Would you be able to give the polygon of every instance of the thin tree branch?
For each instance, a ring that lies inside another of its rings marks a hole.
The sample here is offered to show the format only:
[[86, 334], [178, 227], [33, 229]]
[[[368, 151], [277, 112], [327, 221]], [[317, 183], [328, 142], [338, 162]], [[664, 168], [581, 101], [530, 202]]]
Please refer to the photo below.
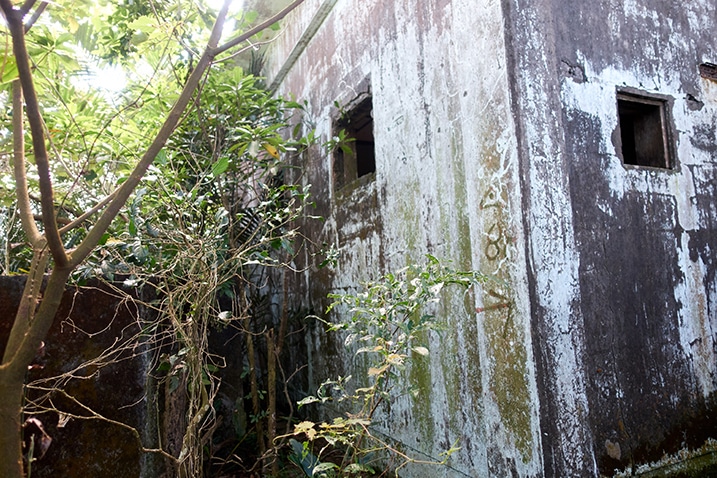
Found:
[[30, 269], [25, 284], [22, 297], [16, 314], [16, 318], [7, 340], [2, 362], [4, 364], [10, 362], [14, 357], [22, 343], [26, 332], [28, 331], [35, 316], [38, 304], [36, 299], [40, 297], [43, 284], [43, 279], [48, 260], [48, 255], [41, 241], [33, 245], [34, 252]]
[[[61, 224], [66, 225], [71, 223], [72, 221], [71, 219], [62, 217], [58, 217], [57, 220], [58, 224]], [[42, 216], [40, 215], [34, 214], [34, 219], [38, 221], [42, 221]], [[62, 234], [62, 229], [60, 231]]]
[[220, 54], [230, 49], [247, 40], [256, 34], [264, 30], [285, 17], [289, 13], [299, 6], [305, 0], [296, 0], [279, 12], [265, 21], [255, 27], [233, 39], [230, 40], [217, 48], [214, 55]]
[[34, 217], [30, 203], [25, 166], [25, 151], [23, 117], [23, 107], [22, 88], [18, 79], [13, 81], [12, 89], [13, 91], [13, 146], [14, 150], [13, 159], [13, 171], [15, 179], [16, 189], [16, 194], [22, 227], [31, 244], [36, 245], [41, 238], [41, 235], [34, 220]]
[[26, 0], [24, 4], [18, 9], [25, 15], [30, 11], [36, 2], [36, 0]]
[[[148, 448], [144, 447], [140, 434], [137, 429], [123, 422], [111, 419], [104, 416], [83, 403], [63, 389], [53, 390], [75, 404], [88, 414], [89, 416], [71, 413], [63, 413], [73, 418], [81, 420], [98, 420], [119, 427], [128, 431], [132, 434], [142, 452], [147, 453], [156, 453], [169, 460], [176, 467], [178, 464], [178, 459], [165, 451], [157, 448]], [[51, 408], [55, 411], [59, 413], [59, 409]]]
[[[57, 207], [58, 211], [61, 210], [70, 214], [76, 217], [80, 215], [81, 213], [67, 205], [60, 205], [58, 206]], [[41, 203], [41, 198], [38, 197], [32, 194], [29, 194], [29, 198], [33, 201], [38, 202], [36, 203]], [[59, 222], [61, 218], [58, 217], [57, 219]], [[41, 220], [41, 216], [40, 219], [38, 220]]]
[[116, 191], [110, 194], [103, 199], [94, 206], [75, 219], [68, 223], [60, 229], [60, 233], [63, 234], [73, 229], [78, 226], [98, 211], [100, 210], [114, 198]]
[[[30, 19], [26, 22], [24, 28], [26, 34], [29, 31], [50, 3], [44, 0], [37, 9], [33, 13]], [[30, 11], [36, 0], [28, 0], [24, 6], [20, 9], [26, 13]]]
[[277, 37], [275, 37], [270, 39], [263, 41], [252, 43], [224, 57], [215, 60], [215, 64], [216, 64], [228, 61], [245, 52], [251, 49], [258, 49], [258, 47], [269, 44], [275, 41]]

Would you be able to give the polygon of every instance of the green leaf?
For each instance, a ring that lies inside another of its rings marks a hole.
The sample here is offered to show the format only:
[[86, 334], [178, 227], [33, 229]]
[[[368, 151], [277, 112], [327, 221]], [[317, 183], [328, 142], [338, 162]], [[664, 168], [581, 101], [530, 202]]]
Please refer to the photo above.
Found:
[[16, 63], [15, 58], [6, 54], [2, 59], [3, 63], [0, 78], [0, 83], [4, 84], [8, 83], [12, 81], [18, 77], [18, 71]]
[[343, 469], [347, 473], [354, 474], [365, 473], [363, 472], [374, 474], [374, 470], [370, 467], [359, 463], [352, 463], [347, 466]]
[[138, 260], [143, 260], [147, 258], [148, 254], [147, 250], [140, 241], [136, 241], [136, 242], [132, 244], [131, 248], [133, 256]]
[[244, 20], [247, 24], [251, 24], [252, 23], [257, 19], [258, 15], [258, 11], [248, 11], [250, 12], [246, 12], [244, 16]]
[[160, 150], [155, 159], [154, 164], [158, 166], [163, 166], [167, 164], [167, 153], [165, 149], [161, 149], [163, 150]]
[[298, 407], [301, 408], [301, 407], [312, 403], [320, 402], [323, 401], [313, 396], [309, 396], [297, 402]]
[[320, 474], [328, 471], [334, 469], [338, 469], [338, 466], [336, 464], [329, 462], [323, 462], [314, 467], [312, 471], [312, 476], [320, 476]]
[[99, 246], [101, 246], [105, 245], [110, 238], [112, 236], [108, 233], [104, 233], [98, 243]]
[[229, 164], [229, 156], [222, 156], [216, 161], [212, 167], [212, 176], [215, 178], [227, 171]]
[[289, 458], [291, 461], [299, 466], [307, 477], [311, 477], [314, 476], [314, 471], [316, 466], [319, 462], [319, 459], [308, 450], [308, 442], [304, 442], [302, 443], [292, 438], [289, 442], [293, 451]]
[[98, 176], [97, 172], [93, 170], [89, 170], [83, 174], [84, 179], [87, 181], [91, 181], [97, 178]]
[[157, 21], [153, 17], [146, 15], [138, 18], [131, 22], [127, 25], [129, 29], [136, 30], [147, 33], [151, 32], [157, 28]]

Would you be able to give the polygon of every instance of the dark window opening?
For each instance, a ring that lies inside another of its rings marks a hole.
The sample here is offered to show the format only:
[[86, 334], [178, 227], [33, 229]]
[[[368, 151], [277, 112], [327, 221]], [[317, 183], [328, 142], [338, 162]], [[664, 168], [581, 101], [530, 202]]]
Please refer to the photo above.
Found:
[[624, 164], [667, 169], [673, 169], [671, 154], [670, 136], [668, 129], [666, 101], [658, 98], [647, 97], [623, 93], [618, 93], [617, 98], [622, 157]]
[[334, 136], [337, 137], [342, 130], [345, 140], [336, 148], [334, 158], [334, 171], [337, 187], [340, 188], [357, 179], [375, 172], [376, 170], [372, 108], [372, 100], [370, 96], [364, 99], [349, 110], [343, 113], [334, 126]]
[[712, 63], [703, 63], [699, 65], [699, 69], [701, 77], [711, 80], [717, 81], [717, 65]]

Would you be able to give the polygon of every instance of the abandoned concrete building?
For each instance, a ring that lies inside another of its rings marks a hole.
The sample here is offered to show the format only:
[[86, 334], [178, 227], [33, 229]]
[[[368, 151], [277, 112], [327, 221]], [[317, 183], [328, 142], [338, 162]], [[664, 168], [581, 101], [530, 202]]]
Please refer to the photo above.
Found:
[[[313, 240], [336, 245], [342, 253], [336, 269], [305, 272], [294, 285], [296, 303], [316, 302], [329, 290], [342, 290], [433, 254], [461, 267], [495, 275], [506, 284], [451, 299], [445, 309], [447, 327], [424, 369], [411, 372], [424, 392], [394, 405], [385, 433], [422, 456], [434, 457], [457, 440], [461, 449], [441, 471], [406, 468], [406, 476], [536, 477], [599, 476], [633, 470], [647, 476], [679, 476], [690, 468], [715, 470], [717, 430], [717, 129], [717, 5], [714, 0], [675, 2], [645, 0], [578, 2], [551, 0], [308, 0], [284, 23], [285, 33], [271, 48], [265, 68], [268, 82], [281, 94], [308, 100], [307, 117], [326, 141], [350, 118], [353, 155], [317, 153], [302, 158], [303, 181], [311, 184], [318, 211], [326, 220], [307, 229]], [[316, 368], [327, 363], [319, 331], [306, 337], [306, 350]]]

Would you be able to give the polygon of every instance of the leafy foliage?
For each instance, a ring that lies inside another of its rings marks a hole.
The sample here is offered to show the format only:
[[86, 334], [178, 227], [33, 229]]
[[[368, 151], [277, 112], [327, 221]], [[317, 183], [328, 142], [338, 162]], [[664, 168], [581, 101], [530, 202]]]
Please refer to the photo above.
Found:
[[181, 456], [185, 476], [195, 476], [203, 466], [200, 437], [209, 433], [215, 423], [213, 400], [219, 389], [218, 371], [225, 362], [208, 351], [208, 335], [216, 328], [234, 327], [240, 334], [252, 334], [252, 298], [265, 284], [268, 268], [284, 267], [292, 260], [301, 239], [293, 222], [306, 216], [305, 208], [309, 203], [309, 187], [284, 183], [283, 172], [287, 167], [285, 156], [298, 153], [298, 138], [284, 138], [287, 120], [299, 104], [274, 98], [257, 86], [257, 80], [235, 68], [227, 68], [208, 79], [192, 110], [148, 173], [145, 181], [128, 203], [125, 214], [92, 255], [77, 271], [77, 280], [99, 275], [111, 279], [121, 276], [128, 285], [157, 288], [161, 302], [151, 305], [159, 310], [163, 327], [161, 335], [174, 337], [175, 345], [164, 357], [158, 372], [166, 374], [167, 394], [186, 395], [189, 409]]
[[[286, 266], [300, 241], [293, 222], [304, 215], [309, 196], [308, 188], [284, 183], [285, 158], [314, 143], [312, 138], [299, 138], [300, 129], [285, 131], [287, 119], [300, 105], [271, 97], [254, 77], [245, 74], [228, 58], [218, 58], [239, 42], [219, 43], [219, 28], [213, 28], [216, 13], [201, 3], [182, 0], [157, 2], [62, 0], [25, 5], [47, 11], [25, 36], [28, 47], [33, 72], [23, 76], [22, 88], [35, 88], [42, 112], [23, 115], [34, 120], [34, 146], [48, 144], [49, 154], [41, 147], [13, 155], [11, 123], [23, 114], [9, 105], [11, 82], [18, 93], [18, 71], [6, 29], [0, 78], [0, 148], [5, 158], [27, 159], [23, 173], [12, 172], [7, 160], [0, 169], [0, 213], [0, 245], [4, 251], [3, 272], [27, 272], [37, 278], [46, 273], [48, 241], [55, 266], [44, 297], [39, 294], [27, 303], [41, 303], [42, 320], [20, 316], [12, 335], [22, 337], [22, 324], [51, 324], [58, 304], [44, 298], [59, 296], [71, 271], [79, 283], [92, 276], [124, 280], [126, 286], [156, 287], [158, 300], [147, 305], [161, 313], [159, 322], [144, 325], [143, 338], [166, 351], [156, 372], [165, 379], [165, 394], [187, 405], [173, 415], [182, 434], [177, 450], [155, 450], [177, 466], [177, 476], [201, 476], [205, 464], [204, 447], [215, 429], [214, 401], [219, 389], [217, 374], [224, 361], [208, 352], [208, 336], [213, 327], [234, 327], [240, 334], [251, 330], [250, 296], [263, 284], [268, 268]], [[17, 216], [18, 204], [14, 191], [27, 178], [30, 208], [22, 208], [24, 231]], [[103, 70], [126, 74], [125, 85], [112, 89], [97, 83]], [[256, 15], [242, 14], [234, 23], [241, 30], [256, 20]], [[55, 212], [60, 231], [47, 221], [49, 234], [43, 234], [41, 212], [46, 220]], [[34, 162], [48, 166], [50, 181], [35, 174]], [[7, 1], [2, 5], [9, 20], [16, 11]], [[30, 361], [36, 346], [22, 342]], [[98, 211], [108, 220], [97, 226]], [[12, 451], [15, 469], [21, 452]], [[28, 364], [11, 364], [24, 373]], [[20, 435], [6, 427], [12, 441]], [[22, 36], [22, 29], [14, 28], [15, 40]], [[13, 384], [21, 396], [22, 381]], [[82, 7], [91, 14], [77, 15]], [[214, 32], [207, 48], [208, 31]]]
[[[108, 196], [127, 179], [148, 144], [155, 136], [188, 75], [194, 67], [216, 13], [204, 3], [179, 0], [141, 2], [125, 0], [121, 1], [59, 0], [51, 4], [26, 36], [30, 56], [33, 61], [35, 86], [43, 115], [52, 160], [50, 164], [56, 206], [62, 224], [75, 219]], [[0, 48], [0, 154], [3, 158], [0, 168], [0, 215], [11, 218], [15, 203], [14, 182], [10, 160], [12, 151], [10, 85], [18, 75], [7, 30], [0, 29], [3, 39]], [[21, 237], [19, 221], [0, 220], [0, 248], [5, 252], [2, 273], [15, 273], [29, 270], [29, 255]], [[228, 89], [251, 88], [257, 91], [256, 79], [248, 79], [229, 61], [228, 66], [211, 74], [205, 84], [203, 102], [216, 105], [216, 95], [227, 97]], [[244, 123], [257, 138], [260, 151], [264, 145], [275, 148], [280, 141], [278, 125], [270, 138], [268, 122], [281, 106], [265, 98], [266, 103], [254, 105], [255, 113], [266, 106], [271, 110], [261, 113], [265, 130], [254, 130], [260, 122]], [[175, 137], [158, 162], [176, 161], [171, 152], [188, 145], [191, 127], [198, 127], [200, 121], [221, 121], [220, 116], [201, 118], [195, 113], [187, 117], [183, 144]], [[229, 168], [229, 158], [243, 158], [242, 150], [226, 152], [214, 158], [211, 152], [202, 161], [213, 161], [215, 175]], [[239, 12], [233, 24], [239, 30], [248, 28], [257, 18], [255, 14]], [[89, 227], [89, 223], [67, 235], [66, 244], [70, 248], [81, 241]], [[115, 239], [128, 224], [116, 221], [108, 233]], [[37, 190], [38, 180], [29, 164], [28, 177], [30, 190]], [[125, 79], [111, 87], [103, 82], [109, 74]], [[252, 102], [252, 95], [242, 93], [236, 101]], [[33, 196], [33, 208], [39, 214], [39, 196]], [[210, 97], [213, 88], [225, 88]], [[27, 156], [31, 164], [34, 158], [31, 150]], [[242, 138], [233, 138], [234, 144], [243, 142]], [[240, 114], [237, 104], [235, 119]], [[26, 143], [31, 142], [27, 130]], [[128, 220], [126, 213], [119, 219]]]
[[[407, 393], [418, 395], [421, 391], [408, 381], [405, 373], [417, 356], [429, 355], [428, 332], [442, 330], [442, 321], [435, 308], [441, 299], [444, 288], [454, 286], [464, 289], [488, 281], [488, 277], [474, 271], [454, 271], [429, 254], [425, 266], [409, 266], [395, 273], [389, 273], [380, 281], [367, 283], [361, 292], [328, 295], [333, 301], [327, 311], [340, 310], [347, 319], [336, 323], [326, 322], [328, 332], [339, 332], [345, 335], [344, 343], [357, 355], [367, 358], [366, 376], [362, 377], [358, 386], [351, 386], [352, 375], [324, 381], [315, 395], [307, 397], [299, 402], [300, 406], [316, 403], [323, 404], [334, 401], [343, 402], [347, 410], [346, 417], [336, 417], [331, 422], [316, 423], [306, 420], [294, 427], [294, 436], [304, 437], [303, 456], [294, 452], [294, 462], [306, 464], [306, 458], [316, 454], [315, 465], [307, 476], [341, 476], [345, 474], [372, 473], [375, 459], [398, 458], [397, 470], [408, 463], [425, 463], [410, 457], [385, 441], [372, 431], [375, 419], [382, 406]], [[343, 456], [337, 463], [322, 461], [322, 457], [338, 449], [343, 450]], [[445, 459], [458, 449], [452, 448], [445, 453]]]
[[[148, 172], [145, 182], [128, 204], [127, 211], [112, 234], [108, 234], [100, 249], [79, 271], [84, 278], [99, 272], [111, 278], [114, 274], [166, 276], [170, 265], [172, 274], [179, 278], [186, 277], [185, 272], [195, 267], [193, 258], [204, 256], [198, 250], [187, 256], [187, 251], [199, 248], [213, 251], [212, 261], [223, 266], [240, 252], [239, 265], [277, 265], [277, 258], [271, 254], [278, 251], [292, 252], [295, 233], [288, 225], [301, 214], [308, 198], [308, 188], [283, 184], [283, 172], [287, 165], [280, 156], [297, 152], [298, 142], [284, 139], [280, 133], [287, 128], [286, 121], [298, 104], [271, 97], [256, 85], [258, 80], [236, 68], [229, 68], [214, 74], [203, 88], [196, 105]], [[188, 263], [180, 263], [183, 256], [187, 257]]]

